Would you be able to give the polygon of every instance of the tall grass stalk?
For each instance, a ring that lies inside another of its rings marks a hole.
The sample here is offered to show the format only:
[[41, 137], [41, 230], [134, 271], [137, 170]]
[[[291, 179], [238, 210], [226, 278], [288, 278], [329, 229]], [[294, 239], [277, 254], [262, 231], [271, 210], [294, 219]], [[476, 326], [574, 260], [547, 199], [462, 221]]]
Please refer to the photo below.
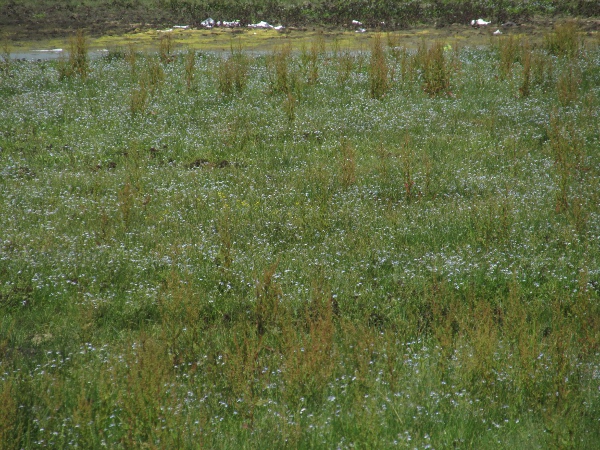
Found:
[[446, 60], [443, 42], [437, 41], [428, 49], [425, 58], [422, 64], [423, 89], [428, 95], [432, 97], [443, 94], [448, 94], [450, 91], [451, 70]]
[[336, 79], [338, 84], [341, 86], [345, 85], [350, 79], [353, 71], [354, 65], [354, 57], [348, 50], [338, 54], [337, 61], [337, 75]]
[[555, 25], [554, 32], [547, 34], [544, 38], [545, 48], [552, 54], [561, 57], [573, 58], [578, 54], [582, 46], [582, 39], [579, 34], [579, 27], [575, 21], [569, 21]]
[[356, 160], [355, 152], [354, 148], [351, 143], [347, 138], [342, 138], [340, 145], [341, 149], [341, 180], [342, 186], [347, 187], [355, 183], [356, 181], [356, 165], [355, 158]]
[[193, 49], [189, 49], [185, 56], [185, 76], [186, 84], [188, 91], [192, 89], [196, 70], [195, 71], [196, 59], [196, 54]]
[[247, 83], [249, 64], [249, 60], [240, 47], [236, 49], [232, 44], [230, 57], [219, 60], [217, 71], [217, 78], [219, 91], [228, 97], [234, 92], [242, 93]]
[[559, 76], [556, 84], [556, 88], [558, 99], [562, 106], [566, 106], [576, 101], [578, 97], [579, 87], [581, 82], [581, 78], [577, 67], [572, 64], [569, 64], [562, 69]]
[[59, 79], [69, 79], [78, 76], [83, 80], [87, 78], [90, 70], [88, 52], [88, 42], [83, 30], [80, 29], [76, 31], [76, 35], [69, 38], [69, 56], [68, 61], [61, 57], [58, 64]]
[[386, 94], [390, 86], [389, 73], [389, 69], [384, 50], [382, 39], [380, 34], [376, 34], [373, 38], [371, 45], [371, 50], [369, 70], [369, 91], [371, 98], [378, 99], [382, 99]]
[[6, 75], [10, 73], [11, 63], [11, 53], [10, 46], [7, 40], [3, 39], [2, 42], [0, 52], [0, 57], [2, 58], [2, 62], [1, 66], [2, 72]]
[[524, 43], [523, 47], [522, 62], [522, 82], [519, 90], [521, 97], [528, 97], [531, 92], [531, 67], [532, 53], [530, 47], [528, 43]]
[[498, 48], [500, 66], [499, 67], [500, 77], [504, 79], [509, 78], [511, 75], [513, 66], [519, 60], [520, 54], [521, 40], [512, 35], [500, 37], [497, 44]]
[[70, 39], [69, 45], [70, 49], [69, 58], [69, 63], [74, 73], [78, 75], [83, 81], [87, 78], [89, 71], [88, 42], [83, 30], [79, 29], [76, 33], [75, 37]]
[[291, 93], [293, 86], [293, 76], [290, 72], [290, 68], [291, 46], [285, 45], [275, 49], [271, 55], [266, 60], [267, 72], [272, 92], [279, 93]]
[[173, 37], [172, 33], [162, 33], [159, 38], [159, 47], [158, 51], [160, 60], [163, 64], [169, 63], [173, 61], [172, 54], [174, 42], [173, 41]]

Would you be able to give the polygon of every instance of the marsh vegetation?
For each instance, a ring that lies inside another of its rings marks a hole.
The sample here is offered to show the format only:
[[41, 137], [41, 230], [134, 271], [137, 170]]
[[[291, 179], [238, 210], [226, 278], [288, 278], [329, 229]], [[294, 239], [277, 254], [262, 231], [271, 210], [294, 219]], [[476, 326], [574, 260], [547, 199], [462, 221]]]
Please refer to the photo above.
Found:
[[[598, 42], [581, 42], [576, 28], [567, 25], [536, 46], [516, 37], [502, 37], [482, 49], [453, 46], [440, 42], [423, 42], [416, 51], [399, 47], [383, 33], [363, 53], [326, 45], [319, 39], [298, 52], [283, 44], [265, 55], [249, 55], [235, 44], [230, 53], [174, 52], [165, 40], [157, 53], [138, 53], [133, 46], [90, 61], [79, 49], [70, 60], [33, 63], [3, 58], [0, 74], [0, 442], [1, 448], [262, 448], [267, 443], [275, 448], [597, 448], [600, 441], [600, 80]], [[72, 46], [85, 50], [85, 35]]]

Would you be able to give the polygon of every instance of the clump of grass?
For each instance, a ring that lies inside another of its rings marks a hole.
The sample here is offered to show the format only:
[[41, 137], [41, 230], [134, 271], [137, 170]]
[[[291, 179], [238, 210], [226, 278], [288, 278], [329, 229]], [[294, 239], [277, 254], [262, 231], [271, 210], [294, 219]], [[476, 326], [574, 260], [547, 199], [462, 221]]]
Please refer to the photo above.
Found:
[[378, 99], [382, 99], [390, 88], [389, 71], [389, 67], [386, 60], [382, 39], [380, 34], [376, 34], [373, 38], [371, 46], [371, 52], [369, 70], [369, 93], [371, 98]]
[[351, 76], [354, 66], [354, 58], [349, 51], [345, 51], [337, 56], [337, 73], [336, 77], [337, 83], [341, 86], [345, 85], [349, 80]]
[[[182, 279], [181, 275], [172, 269], [165, 279], [158, 300], [158, 307], [161, 320], [161, 338], [166, 344], [174, 363], [179, 364], [194, 361], [194, 357], [202, 342], [201, 336], [203, 311], [199, 304], [199, 299], [193, 292], [190, 280]], [[174, 255], [176, 261], [179, 255]]]
[[230, 269], [233, 261], [232, 250], [233, 241], [231, 231], [231, 220], [229, 207], [226, 204], [223, 209], [217, 225], [217, 231], [219, 239], [219, 252], [217, 256], [216, 262], [222, 275], [223, 280], [227, 281], [229, 269]]
[[172, 424], [172, 415], [167, 412], [174, 407], [174, 392], [167, 389], [167, 384], [173, 375], [173, 365], [164, 343], [142, 331], [138, 340], [131, 343], [130, 349], [125, 355], [126, 369], [121, 369], [122, 373], [114, 374], [123, 379], [123, 390], [118, 391], [119, 401], [122, 406], [121, 419], [124, 424], [122, 442], [127, 446], [134, 446], [140, 442], [168, 442]]
[[119, 191], [118, 196], [119, 207], [123, 224], [126, 230], [128, 230], [132, 224], [135, 202], [135, 191], [129, 179], [124, 185], [122, 189]]
[[162, 33], [159, 38], [159, 49], [158, 54], [159, 52], [160, 61], [164, 64], [169, 63], [173, 61], [172, 53], [173, 47], [173, 38], [172, 33]]
[[356, 171], [355, 152], [354, 148], [351, 143], [346, 137], [342, 138], [340, 143], [341, 155], [341, 183], [343, 187], [348, 187], [356, 182]]
[[0, 52], [0, 56], [2, 59], [1, 69], [4, 74], [8, 74], [10, 72], [11, 62], [11, 55], [10, 46], [7, 40], [3, 38]]
[[293, 122], [296, 116], [296, 112], [297, 100], [295, 96], [292, 92], [287, 92], [285, 95], [282, 106], [287, 118], [289, 122]]
[[11, 376], [0, 381], [0, 442], [3, 448], [11, 449], [12, 448], [18, 448], [22, 437], [22, 431], [20, 426], [19, 413], [19, 406], [17, 402], [15, 383]]
[[569, 64], [563, 68], [558, 78], [556, 85], [556, 89], [559, 102], [564, 106], [574, 103], [578, 98], [579, 87], [581, 82], [581, 78], [579, 73], [579, 69], [573, 64]]
[[218, 88], [221, 93], [228, 96], [235, 92], [242, 93], [246, 86], [248, 78], [249, 62], [247, 57], [239, 46], [236, 50], [232, 43], [230, 56], [226, 59], [220, 59], [217, 69], [217, 76]]
[[119, 46], [109, 47], [107, 54], [103, 56], [103, 60], [104, 59], [110, 62], [115, 61], [124, 60], [126, 55], [126, 52], [123, 47]]
[[404, 198], [409, 203], [417, 197], [417, 190], [415, 189], [414, 170], [415, 159], [413, 147], [410, 142], [410, 137], [407, 135], [402, 146], [401, 151], [402, 174], [403, 180], [403, 186]]
[[298, 330], [288, 326], [284, 331], [284, 379], [287, 387], [286, 397], [292, 404], [296, 404], [302, 397], [318, 399], [334, 370], [332, 355], [335, 345], [334, 339], [336, 328], [334, 322], [334, 314], [336, 310], [336, 302], [332, 297], [329, 289], [321, 274], [317, 274], [311, 281], [311, 296], [301, 317], [302, 322]]
[[534, 85], [545, 87], [550, 85], [554, 75], [554, 67], [552, 59], [544, 52], [537, 50], [531, 53], [530, 60], [532, 75], [532, 81]]
[[133, 87], [130, 94], [130, 102], [129, 109], [132, 116], [138, 115], [145, 112], [148, 103], [149, 95], [148, 91], [147, 82], [142, 78], [134, 89]]
[[280, 319], [284, 314], [282, 302], [283, 291], [274, 278], [275, 273], [280, 262], [277, 261], [264, 271], [261, 279], [256, 282], [256, 297], [254, 309], [254, 317], [256, 325], [256, 332], [258, 336], [262, 336], [268, 331], [280, 325]]
[[193, 49], [189, 49], [185, 57], [185, 77], [187, 89], [191, 90], [193, 85], [195, 73], [196, 54]]
[[409, 70], [414, 71], [420, 70], [424, 70], [427, 61], [428, 55], [428, 46], [426, 40], [421, 40], [418, 44], [416, 50], [410, 59], [410, 65]]
[[514, 64], [519, 60], [521, 41], [512, 35], [500, 37], [497, 44], [500, 64], [499, 69], [501, 80], [510, 77]]
[[135, 76], [136, 71], [137, 53], [134, 46], [130, 43], [127, 47], [124, 54], [124, 58], [127, 63], [128, 64], [130, 69], [130, 73]]
[[70, 43], [70, 51], [69, 62], [73, 71], [82, 79], [85, 80], [89, 73], [88, 43], [83, 30], [78, 30], [74, 38], [71, 38]]
[[234, 92], [234, 88], [235, 70], [234, 62], [230, 59], [224, 59], [220, 61], [217, 70], [217, 76], [218, 88], [221, 93], [226, 96], [230, 96]]
[[432, 97], [450, 93], [450, 87], [451, 71], [447, 63], [445, 55], [443, 42], [437, 41], [428, 49], [422, 66], [423, 88], [426, 93]]
[[416, 71], [414, 70], [413, 59], [410, 54], [406, 47], [402, 47], [400, 51], [400, 78], [403, 83], [414, 80], [416, 75]]
[[545, 48], [552, 54], [561, 57], [573, 58], [578, 54], [582, 45], [582, 40], [579, 35], [578, 24], [574, 21], [568, 21], [557, 25], [556, 25], [553, 33], [547, 34], [544, 38]]
[[514, 220], [512, 209], [509, 199], [506, 197], [500, 200], [495, 198], [481, 204], [474, 204], [471, 209], [470, 214], [470, 222], [474, 237], [478, 244], [483, 248], [490, 248], [502, 242], [510, 235], [510, 231]]
[[578, 170], [584, 170], [584, 161], [583, 142], [573, 125], [569, 123], [565, 124], [559, 117], [558, 113], [555, 110], [551, 116], [550, 125], [548, 130], [549, 140], [549, 144], [554, 158], [558, 179], [558, 190], [556, 196], [556, 212], [564, 212], [569, 210], [570, 204], [571, 186], [574, 174]]
[[316, 38], [312, 40], [309, 51], [308, 52], [303, 45], [300, 57], [303, 69], [306, 74], [307, 84], [312, 85], [317, 84], [319, 77], [319, 57], [325, 52], [325, 42], [323, 37], [320, 33]]
[[525, 43], [523, 46], [522, 65], [522, 82], [519, 90], [521, 97], [528, 97], [531, 92], [531, 67], [532, 53], [529, 44]]
[[145, 71], [144, 77], [147, 83], [148, 89], [152, 93], [160, 88], [165, 79], [165, 73], [163, 67], [158, 62], [155, 58], [150, 58], [147, 62], [146, 73]]
[[275, 49], [271, 55], [266, 59], [267, 71], [271, 91], [275, 93], [287, 93], [291, 92], [294, 84], [293, 76], [290, 72], [291, 45], [285, 45]]
[[59, 79], [69, 79], [78, 76], [83, 80], [85, 80], [89, 74], [88, 42], [84, 33], [80, 28], [69, 40], [69, 57], [68, 62], [61, 58], [58, 65]]
[[395, 34], [387, 33], [387, 46], [390, 53], [396, 63], [400, 62], [404, 48], [400, 46], [400, 40], [399, 36]]

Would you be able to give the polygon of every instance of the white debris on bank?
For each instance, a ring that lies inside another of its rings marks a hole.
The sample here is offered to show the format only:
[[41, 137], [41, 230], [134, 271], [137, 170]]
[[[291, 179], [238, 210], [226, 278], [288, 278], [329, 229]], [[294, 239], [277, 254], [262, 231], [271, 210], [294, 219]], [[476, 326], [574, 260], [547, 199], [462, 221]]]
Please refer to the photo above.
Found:
[[238, 27], [240, 26], [240, 22], [239, 20], [235, 20], [233, 21], [226, 21], [220, 22], [222, 27], [231, 28]]
[[366, 29], [364, 28], [359, 28], [354, 32], [359, 33], [365, 33], [366, 31]]
[[503, 34], [501, 30], [499, 29], [498, 29], [492, 34], [497, 35], [501, 35]]
[[282, 25], [274, 26], [264, 21], [260, 21], [260, 22], [253, 24], [249, 24], [248, 26], [249, 28], [258, 29], [273, 29], [279, 31], [285, 28]]
[[491, 24], [491, 21], [484, 21], [486, 20], [479, 18], [481, 19], [473, 20], [471, 22], [471, 26], [476, 27], [489, 26], [487, 25]]
[[268, 23], [264, 21], [260, 21], [260, 22], [252, 24], [248, 24], [249, 29], [250, 28], [257, 29], [270, 29], [274, 28], [273, 26]]
[[363, 27], [363, 23], [357, 20], [352, 20], [352, 22], [351, 22], [353, 26]]
[[162, 30], [157, 30], [158, 33], [170, 33], [174, 31], [175, 30], [186, 30], [190, 28], [190, 26], [188, 25], [175, 25], [171, 28]]
[[222, 27], [229, 28], [239, 27], [240, 25], [240, 20], [228, 21], [216, 21], [213, 19], [209, 17], [200, 23], [200, 26], [204, 28]]
[[209, 17], [200, 23], [200, 27], [201, 26], [205, 28], [210, 28], [214, 27], [216, 23], [215, 20]]

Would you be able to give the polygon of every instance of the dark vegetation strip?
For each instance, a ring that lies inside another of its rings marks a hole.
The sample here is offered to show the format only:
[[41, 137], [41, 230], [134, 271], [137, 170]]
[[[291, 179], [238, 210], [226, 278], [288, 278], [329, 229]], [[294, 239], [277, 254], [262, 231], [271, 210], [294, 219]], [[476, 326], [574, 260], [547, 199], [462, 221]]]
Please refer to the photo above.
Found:
[[468, 24], [472, 19], [483, 17], [496, 23], [511, 21], [528, 21], [540, 16], [549, 17], [562, 15], [584, 17], [600, 16], [600, 2], [593, 0], [566, 1], [562, 0], [521, 1], [511, 0], [492, 2], [483, 0], [461, 1], [438, 1], [425, 2], [414, 0], [325, 0], [309, 1], [287, 0], [251, 0], [245, 1], [223, 0], [90, 0], [79, 2], [48, 0], [36, 2], [29, 0], [3, 0], [0, 4], [0, 27], [14, 39], [61, 35], [70, 30], [85, 28], [92, 34], [127, 31], [137, 27], [171, 25], [178, 23], [197, 26], [209, 16], [217, 20], [240, 20], [242, 25], [263, 20], [295, 27], [318, 26], [347, 26], [354, 20], [360, 20], [365, 26], [394, 29], [411, 26], [420, 23], [441, 26], [454, 23]]

